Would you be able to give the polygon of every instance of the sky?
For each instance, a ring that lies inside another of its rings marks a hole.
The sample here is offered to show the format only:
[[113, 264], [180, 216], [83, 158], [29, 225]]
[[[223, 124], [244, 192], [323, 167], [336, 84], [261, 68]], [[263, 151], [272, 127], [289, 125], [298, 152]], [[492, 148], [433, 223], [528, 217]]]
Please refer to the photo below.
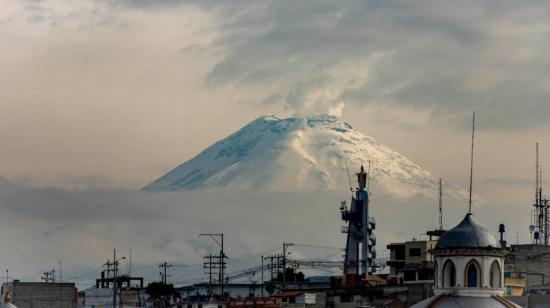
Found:
[[[75, 253], [56, 241], [43, 241], [41, 236], [75, 228], [75, 217], [83, 218], [81, 233], [64, 231], [72, 236], [74, 248], [85, 243], [90, 251], [74, 263], [75, 268], [100, 261], [95, 244], [103, 249], [132, 240], [129, 226], [110, 239], [108, 230], [118, 224], [106, 213], [113, 207], [127, 226], [132, 220], [126, 216], [134, 203], [138, 213], [154, 204], [194, 203], [196, 196], [145, 196], [137, 190], [218, 140], [224, 138], [260, 115], [273, 114], [282, 117], [328, 113], [339, 116], [358, 130], [381, 141], [433, 173], [467, 188], [471, 113], [477, 111], [475, 191], [489, 202], [480, 211], [480, 220], [492, 223], [496, 215], [525, 241], [534, 186], [534, 147], [540, 141], [542, 167], [550, 159], [548, 123], [550, 82], [550, 4], [539, 1], [285, 1], [71, 0], [4, 0], [0, 2], [0, 174], [0, 206], [12, 216], [1, 215], [8, 229], [19, 230], [11, 235], [10, 249], [37, 262], [36, 251], [49, 243], [64, 253], [48, 252], [47, 262], [54, 263], [57, 256]], [[145, 251], [155, 246], [155, 236], [162, 238], [179, 225], [175, 217], [201, 216], [188, 209], [171, 218], [162, 210], [152, 213], [152, 221], [170, 220], [166, 228], [153, 228], [158, 233], [143, 245]], [[194, 261], [202, 252], [193, 239], [184, 241], [195, 248], [162, 251], [165, 258], [179, 259], [185, 250]], [[0, 260], [32, 278], [39, 269], [27, 270], [6, 251]], [[254, 240], [235, 243], [247, 255]], [[161, 257], [152, 252], [144, 253], [143, 262], [151, 262]], [[202, 200], [206, 207], [215, 206], [218, 200]], [[217, 221], [211, 216], [196, 228]], [[33, 226], [23, 229], [22, 221], [31, 221]], [[411, 235], [399, 232], [392, 239]], [[227, 192], [227, 199], [238, 198]], [[458, 220], [458, 211], [450, 218]], [[341, 238], [333, 236], [334, 245]]]

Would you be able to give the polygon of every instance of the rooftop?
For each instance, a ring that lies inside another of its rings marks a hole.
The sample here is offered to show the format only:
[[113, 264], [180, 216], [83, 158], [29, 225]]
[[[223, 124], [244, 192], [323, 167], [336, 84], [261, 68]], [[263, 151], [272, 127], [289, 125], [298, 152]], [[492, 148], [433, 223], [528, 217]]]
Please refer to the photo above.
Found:
[[436, 249], [451, 248], [488, 248], [501, 249], [502, 247], [495, 237], [486, 229], [474, 222], [472, 218], [472, 214], [467, 214], [463, 220], [456, 226], [442, 235], [439, 239], [436, 245]]

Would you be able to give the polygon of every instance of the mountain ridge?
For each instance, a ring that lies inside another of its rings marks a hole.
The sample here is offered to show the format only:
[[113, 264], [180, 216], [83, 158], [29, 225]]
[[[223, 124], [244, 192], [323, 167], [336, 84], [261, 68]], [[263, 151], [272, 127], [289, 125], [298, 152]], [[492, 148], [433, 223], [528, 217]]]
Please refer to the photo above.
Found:
[[[280, 118], [270, 115], [259, 117], [227, 137], [211, 145], [191, 159], [181, 164], [145, 187], [146, 191], [182, 191], [218, 187], [241, 190], [251, 189], [285, 191], [310, 190], [341, 190], [349, 186], [347, 176], [346, 163], [354, 171], [362, 164], [372, 163], [372, 179], [375, 187], [401, 198], [406, 198], [418, 193], [431, 197], [436, 196], [438, 180], [434, 175], [379, 141], [356, 130], [350, 125], [334, 116], [322, 115], [302, 117]], [[445, 192], [457, 198], [464, 198], [466, 192], [447, 183]]]

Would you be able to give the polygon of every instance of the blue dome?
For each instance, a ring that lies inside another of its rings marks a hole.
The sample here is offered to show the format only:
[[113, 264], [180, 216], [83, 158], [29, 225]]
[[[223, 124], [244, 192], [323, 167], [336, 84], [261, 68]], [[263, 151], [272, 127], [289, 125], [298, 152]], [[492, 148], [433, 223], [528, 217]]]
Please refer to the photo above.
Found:
[[436, 249], [453, 248], [492, 248], [501, 249], [502, 247], [495, 237], [487, 230], [473, 221], [471, 214], [467, 214], [465, 218], [456, 226], [450, 230], [445, 232], [439, 239], [436, 245]]

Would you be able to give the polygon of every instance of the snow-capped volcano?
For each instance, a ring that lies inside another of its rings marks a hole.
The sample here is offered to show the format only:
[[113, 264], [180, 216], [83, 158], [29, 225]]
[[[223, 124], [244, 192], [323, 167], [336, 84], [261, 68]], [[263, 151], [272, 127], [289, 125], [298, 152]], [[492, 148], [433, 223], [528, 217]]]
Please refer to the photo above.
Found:
[[[233, 189], [254, 189], [280, 191], [317, 190], [344, 190], [349, 187], [346, 166], [346, 162], [352, 175], [363, 163], [367, 169], [369, 159], [371, 164], [372, 189], [378, 191], [383, 190], [402, 199], [418, 193], [430, 197], [435, 196], [437, 190], [438, 178], [387, 146], [354, 129], [348, 124], [332, 116], [322, 115], [309, 117], [280, 119], [272, 116], [260, 117], [228, 137], [212, 145], [190, 160], [185, 162], [144, 188], [150, 191], [182, 191], [213, 187], [219, 187]], [[446, 185], [446, 193], [459, 197], [465, 196], [460, 189]]]

